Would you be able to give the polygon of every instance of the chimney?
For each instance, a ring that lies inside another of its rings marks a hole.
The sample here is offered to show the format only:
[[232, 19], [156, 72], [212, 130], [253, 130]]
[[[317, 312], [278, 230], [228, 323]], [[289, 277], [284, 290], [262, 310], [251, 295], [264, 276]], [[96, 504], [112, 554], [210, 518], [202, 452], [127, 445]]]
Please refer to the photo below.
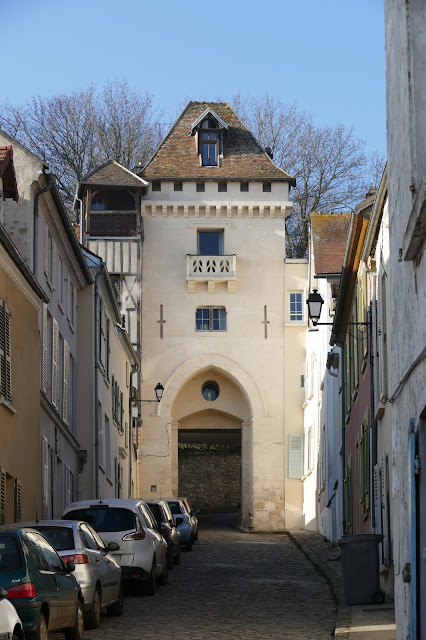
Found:
[[267, 146], [269, 147], [265, 147], [265, 150], [268, 156], [272, 159], [273, 159], [273, 153], [271, 147]]

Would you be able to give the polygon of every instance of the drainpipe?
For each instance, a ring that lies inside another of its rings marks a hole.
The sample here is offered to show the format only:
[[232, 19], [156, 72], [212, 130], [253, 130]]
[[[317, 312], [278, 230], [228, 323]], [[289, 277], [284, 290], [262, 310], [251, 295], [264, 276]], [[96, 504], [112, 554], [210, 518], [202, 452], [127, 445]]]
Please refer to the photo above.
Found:
[[99, 306], [98, 302], [99, 294], [99, 277], [105, 272], [105, 263], [101, 262], [100, 270], [96, 273], [94, 287], [94, 347], [95, 367], [94, 396], [95, 410], [94, 414], [95, 430], [95, 498], [99, 499], [99, 426], [98, 403], [98, 397], [99, 387], [98, 383], [99, 369], [98, 328], [98, 310]]
[[50, 191], [53, 186], [53, 177], [50, 169], [46, 167], [43, 169], [43, 173], [47, 179], [47, 186], [41, 189], [35, 194], [34, 203], [33, 216], [34, 220], [33, 243], [33, 274], [37, 280], [38, 274], [38, 239], [39, 217], [39, 199], [42, 194], [48, 191]]
[[345, 492], [345, 480], [346, 458], [345, 438], [346, 434], [346, 426], [345, 422], [346, 416], [345, 387], [345, 380], [344, 371], [346, 371], [346, 360], [347, 354], [345, 353], [344, 344], [342, 344], [341, 349], [342, 358], [341, 381], [341, 401], [342, 417], [341, 434], [342, 440], [341, 444], [342, 458], [342, 518], [343, 516], [342, 525], [342, 534], [347, 535], [347, 526], [345, 512], [346, 507]]

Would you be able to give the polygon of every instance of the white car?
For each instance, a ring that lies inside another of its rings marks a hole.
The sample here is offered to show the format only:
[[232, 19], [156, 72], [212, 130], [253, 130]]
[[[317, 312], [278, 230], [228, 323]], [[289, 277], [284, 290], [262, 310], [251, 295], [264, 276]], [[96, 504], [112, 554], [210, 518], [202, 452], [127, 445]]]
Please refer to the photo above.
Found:
[[186, 551], [191, 551], [193, 544], [195, 541], [193, 524], [191, 515], [188, 512], [181, 498], [175, 498], [161, 498], [168, 504], [181, 537], [181, 542], [184, 546]]
[[124, 601], [121, 580], [121, 567], [110, 551], [119, 547], [114, 543], [106, 546], [96, 531], [86, 522], [58, 520], [40, 520], [25, 522], [20, 525], [38, 530], [50, 543], [55, 549], [65, 564], [69, 561], [73, 562], [75, 566], [74, 575], [80, 584], [85, 606], [85, 628], [92, 629], [100, 627], [101, 607], [105, 607], [109, 616], [119, 616], [123, 615]]
[[119, 548], [111, 552], [121, 567], [123, 580], [144, 583], [146, 593], [153, 595], [156, 591], [156, 584], [166, 584], [168, 580], [167, 551], [167, 544], [160, 532], [151, 511], [142, 500], [134, 499], [105, 499], [103, 500], [88, 500], [71, 503], [65, 510], [62, 518], [69, 520], [80, 520], [86, 522], [92, 526], [102, 539], [105, 545], [116, 542]]
[[24, 635], [22, 623], [13, 604], [8, 599], [7, 591], [0, 588], [0, 640], [24, 640]]

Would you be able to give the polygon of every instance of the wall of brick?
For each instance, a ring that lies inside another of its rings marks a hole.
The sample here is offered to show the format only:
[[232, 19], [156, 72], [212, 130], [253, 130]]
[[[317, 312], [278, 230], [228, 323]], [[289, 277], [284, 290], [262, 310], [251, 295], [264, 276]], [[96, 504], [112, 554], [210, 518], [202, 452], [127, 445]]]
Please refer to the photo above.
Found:
[[187, 454], [179, 456], [179, 495], [188, 497], [192, 507], [206, 513], [214, 513], [239, 511], [240, 505], [240, 482], [241, 458], [240, 454], [197, 454], [193, 455]]

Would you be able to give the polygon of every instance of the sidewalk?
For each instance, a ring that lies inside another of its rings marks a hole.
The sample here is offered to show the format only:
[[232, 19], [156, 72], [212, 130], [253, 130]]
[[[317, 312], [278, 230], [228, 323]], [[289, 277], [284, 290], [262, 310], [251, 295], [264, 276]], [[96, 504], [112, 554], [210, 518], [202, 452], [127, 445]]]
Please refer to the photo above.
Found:
[[335, 639], [340, 640], [396, 640], [395, 612], [393, 603], [387, 601], [380, 605], [346, 605], [344, 598], [343, 583], [340, 559], [340, 551], [337, 546], [333, 546], [318, 533], [305, 530], [287, 532], [289, 537], [311, 562], [329, 584], [336, 600], [337, 608]]

